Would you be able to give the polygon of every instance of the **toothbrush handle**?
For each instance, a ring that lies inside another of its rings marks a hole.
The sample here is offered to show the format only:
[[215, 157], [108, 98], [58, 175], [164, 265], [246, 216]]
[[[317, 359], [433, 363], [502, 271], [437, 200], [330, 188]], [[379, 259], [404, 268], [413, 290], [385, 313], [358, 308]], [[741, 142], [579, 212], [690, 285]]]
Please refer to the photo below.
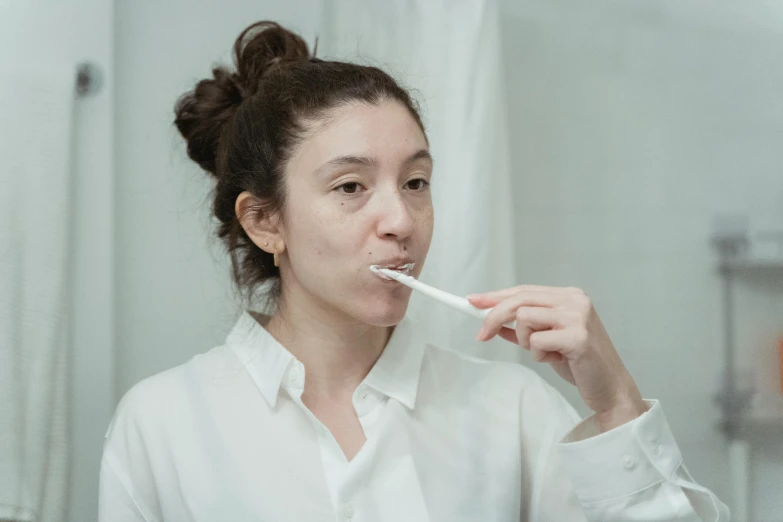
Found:
[[[392, 272], [388, 271], [384, 272], [389, 276], [411, 288], [421, 292], [426, 295], [448, 306], [483, 320], [492, 309], [480, 309], [472, 305], [466, 298], [457, 296], [428, 285], [412, 277]], [[517, 324], [514, 320], [503, 325], [508, 328], [515, 329]]]
[[[430, 286], [412, 277], [401, 277], [398, 280], [406, 285], [423, 293], [451, 307], [476, 317], [483, 320], [489, 313], [493, 309], [481, 309], [471, 304], [466, 298], [457, 296]], [[516, 322], [512, 321], [502, 325], [511, 329], [516, 329]]]

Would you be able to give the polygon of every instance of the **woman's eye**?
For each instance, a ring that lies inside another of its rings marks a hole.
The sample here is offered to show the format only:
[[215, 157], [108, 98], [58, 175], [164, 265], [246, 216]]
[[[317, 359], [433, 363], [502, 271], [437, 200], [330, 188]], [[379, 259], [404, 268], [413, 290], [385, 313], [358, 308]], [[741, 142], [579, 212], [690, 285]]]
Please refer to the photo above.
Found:
[[418, 178], [409, 181], [408, 184], [412, 190], [416, 191], [425, 189], [429, 185], [428, 181], [422, 178]]
[[356, 193], [361, 186], [358, 182], [348, 182], [337, 187], [338, 191], [342, 189], [342, 192], [346, 194], [352, 194]]

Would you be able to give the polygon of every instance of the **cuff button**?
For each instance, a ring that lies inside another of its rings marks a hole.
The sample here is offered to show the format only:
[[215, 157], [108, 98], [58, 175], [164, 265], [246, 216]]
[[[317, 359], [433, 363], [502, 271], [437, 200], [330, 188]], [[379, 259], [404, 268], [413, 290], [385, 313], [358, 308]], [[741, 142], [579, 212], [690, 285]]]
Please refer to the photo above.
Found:
[[635, 463], [634, 459], [630, 456], [627, 455], [623, 457], [622, 462], [624, 467], [629, 470], [633, 469], [635, 467]]

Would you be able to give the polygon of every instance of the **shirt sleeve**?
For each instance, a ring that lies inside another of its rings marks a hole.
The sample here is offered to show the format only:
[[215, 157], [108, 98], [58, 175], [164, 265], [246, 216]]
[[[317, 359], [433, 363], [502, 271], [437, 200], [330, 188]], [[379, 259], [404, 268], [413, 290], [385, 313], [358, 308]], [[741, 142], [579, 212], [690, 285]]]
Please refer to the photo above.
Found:
[[[558, 499], [571, 494], [576, 499], [583, 513], [573, 513], [559, 520], [584, 520], [598, 522], [640, 521], [729, 522], [729, 510], [713, 492], [696, 483], [684, 466], [682, 456], [658, 400], [645, 400], [649, 410], [637, 418], [602, 434], [594, 415], [582, 422], [573, 407], [556, 391], [552, 390], [556, 395], [558, 419], [552, 433], [557, 439], [545, 465], [541, 499], [539, 520], [554, 520], [549, 512], [560, 513], [563, 508]], [[564, 426], [573, 427], [563, 438]], [[569, 486], [563, 486], [563, 476], [568, 477]]]
[[101, 465], [99, 485], [99, 522], [155, 522], [156, 520], [139, 502], [132, 491], [132, 487], [128, 478], [121, 470], [120, 466], [111, 452], [104, 451]]
[[148, 452], [138, 411], [143, 411], [143, 401], [137, 388], [133, 388], [121, 399], [105, 435], [99, 480], [98, 515], [98, 522], [160, 522], [163, 518], [158, 500], [151, 460]]

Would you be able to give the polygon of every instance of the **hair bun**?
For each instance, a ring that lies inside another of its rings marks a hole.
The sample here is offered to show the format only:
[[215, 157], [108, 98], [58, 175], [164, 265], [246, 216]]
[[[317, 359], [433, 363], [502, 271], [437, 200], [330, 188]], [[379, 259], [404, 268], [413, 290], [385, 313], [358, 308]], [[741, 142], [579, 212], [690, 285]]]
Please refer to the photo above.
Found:
[[309, 60], [310, 54], [306, 42], [296, 34], [271, 21], [263, 21], [252, 24], [239, 35], [234, 45], [234, 61], [237, 69], [236, 80], [242, 92], [243, 96], [248, 97], [255, 93], [264, 77], [282, 65]]
[[239, 36], [234, 44], [233, 57], [237, 72], [232, 72], [224, 67], [212, 68], [212, 78], [199, 81], [193, 90], [182, 95], [175, 104], [175, 124], [187, 143], [188, 156], [208, 172], [216, 175], [218, 146], [223, 129], [243, 100], [256, 93], [265, 75], [287, 63], [306, 61], [310, 58], [307, 45], [302, 38], [271, 21], [261, 21], [248, 26]]
[[182, 95], [175, 104], [175, 124], [186, 142], [188, 156], [205, 170], [216, 175], [217, 151], [221, 133], [225, 125], [235, 112], [242, 100], [243, 96], [233, 74], [222, 67], [217, 67], [212, 70], [213, 78], [200, 80], [193, 90]]

